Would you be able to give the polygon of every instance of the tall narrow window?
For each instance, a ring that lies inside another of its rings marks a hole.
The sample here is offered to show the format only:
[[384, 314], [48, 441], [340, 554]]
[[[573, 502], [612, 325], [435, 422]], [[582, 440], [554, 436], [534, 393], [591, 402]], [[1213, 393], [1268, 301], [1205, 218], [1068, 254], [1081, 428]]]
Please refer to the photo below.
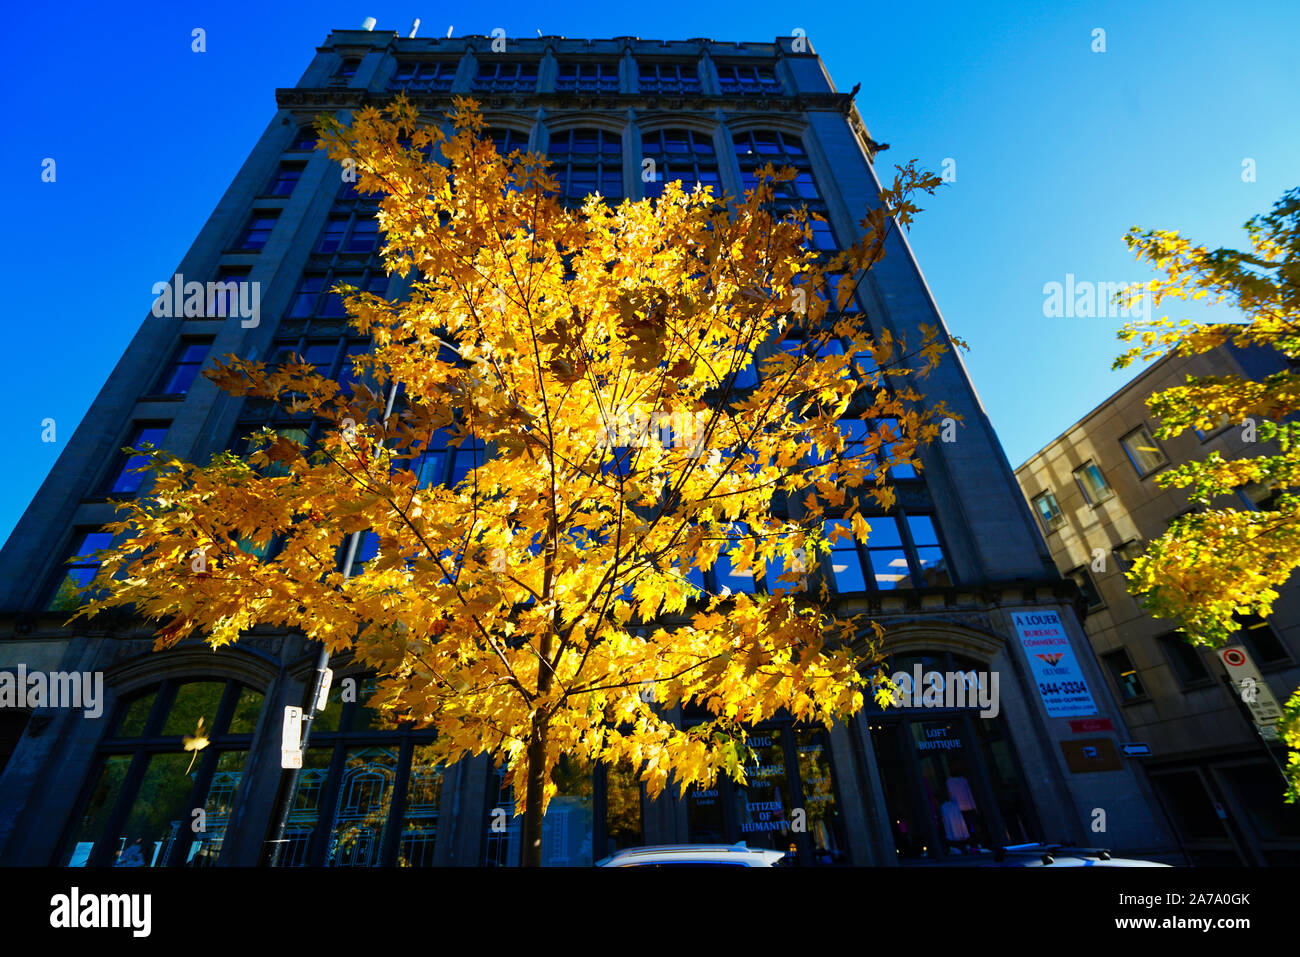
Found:
[[1087, 503], [1094, 506], [1112, 497], [1113, 491], [1107, 483], [1099, 467], [1093, 461], [1089, 461], [1073, 471], [1074, 477]]
[[57, 578], [57, 585], [53, 586], [45, 606], [46, 610], [63, 611], [75, 609], [82, 602], [77, 592], [90, 584], [100, 564], [93, 554], [109, 547], [113, 536], [105, 532], [81, 530], [74, 537], [74, 543], [68, 557], [72, 561], [61, 566]]
[[1168, 460], [1145, 425], [1139, 427], [1121, 438], [1121, 443], [1132, 464], [1140, 477], [1145, 477], [1168, 464]]
[[316, 251], [320, 253], [332, 253], [339, 250], [347, 234], [350, 222], [350, 217], [345, 215], [334, 215], [328, 219], [318, 242]]
[[829, 568], [836, 593], [861, 592], [866, 588], [861, 560], [852, 533], [851, 523], [846, 520], [832, 520], [823, 523], [823, 532], [829, 539], [838, 532], [839, 538], [831, 541], [831, 551], [829, 557]]
[[894, 516], [876, 516], [868, 519], [870, 531], [866, 545], [868, 557], [875, 588], [879, 590], [891, 590], [907, 586], [910, 582], [910, 568], [898, 523]]
[[448, 485], [454, 487], [462, 481], [476, 468], [484, 462], [485, 454], [485, 445], [477, 435], [469, 434], [464, 436], [459, 445], [455, 446], [451, 449], [452, 463]]
[[1066, 572], [1065, 577], [1076, 583], [1089, 608], [1099, 607], [1102, 603], [1101, 597], [1085, 565]]
[[1033, 498], [1033, 504], [1045, 533], [1049, 533], [1065, 525], [1065, 519], [1054, 495], [1051, 491], [1046, 491]]
[[249, 251], [261, 250], [266, 244], [275, 225], [279, 214], [275, 211], [260, 211], [252, 214], [242, 234], [238, 244], [238, 249]]
[[159, 382], [155, 392], [160, 395], [185, 395], [198, 375], [199, 371], [211, 348], [212, 338], [198, 340], [185, 340], [181, 343]]
[[301, 163], [281, 163], [266, 190], [264, 195], [275, 196], [289, 196], [301, 177], [305, 166]]
[[[889, 462], [893, 454], [894, 449], [901, 437], [901, 428], [896, 418], [882, 418], [875, 421], [875, 427], [881, 435], [880, 457], [881, 465]], [[890, 466], [890, 475], [897, 479], [912, 479], [917, 477], [916, 467], [909, 461], [900, 461]]]
[[730, 554], [748, 535], [748, 527], [743, 523], [732, 523], [723, 529], [727, 539], [717, 557], [713, 570], [717, 584], [716, 592], [720, 593], [725, 589], [732, 593], [742, 592], [752, 593], [756, 590], [752, 571], [740, 571], [733, 567]]
[[[110, 494], [128, 495], [137, 492], [143, 483], [145, 473], [133, 471], [147, 464], [148, 459], [143, 454], [129, 455], [118, 453], [118, 466], [112, 471], [106, 490]], [[128, 444], [131, 449], [140, 450], [146, 445], [158, 447], [167, 433], [167, 425], [137, 425], [131, 433]]]
[[1127, 651], [1122, 648], [1100, 656], [1115, 684], [1122, 700], [1129, 701], [1146, 697], [1147, 692]]
[[951, 577], [944, 552], [932, 518], [927, 515], [908, 515], [906, 521], [912, 540], [915, 558], [921, 574], [923, 586], [930, 587], [951, 585]]

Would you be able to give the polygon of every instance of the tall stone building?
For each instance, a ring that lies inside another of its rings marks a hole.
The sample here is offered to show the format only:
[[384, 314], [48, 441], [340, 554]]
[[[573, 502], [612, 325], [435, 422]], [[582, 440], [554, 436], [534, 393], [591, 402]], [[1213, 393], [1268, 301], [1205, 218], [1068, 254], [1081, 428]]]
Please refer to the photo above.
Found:
[[[786, 202], [803, 202], [827, 219], [814, 238], [823, 250], [855, 238], [857, 221], [878, 198], [875, 149], [849, 94], [838, 92], [803, 36], [762, 43], [485, 37], [419, 39], [347, 29], [329, 35], [294, 88], [279, 90], [268, 127], [175, 272], [187, 280], [235, 283], [200, 315], [148, 316], [0, 555], [0, 669], [103, 673], [103, 715], [62, 707], [4, 711], [8, 758], [0, 783], [0, 862], [36, 864], [250, 864], [263, 859], [282, 780], [279, 757], [282, 712], [305, 699], [315, 651], [302, 637], [262, 630], [218, 654], [198, 643], [152, 654], [149, 630], [123, 619], [65, 628], [68, 578], [83, 582], [94, 566], [66, 567], [64, 558], [98, 547], [115, 499], [140, 491], [121, 449], [148, 440], [198, 462], [264, 424], [297, 429], [259, 404], [225, 397], [196, 372], [220, 354], [268, 358], [295, 351], [328, 376], [349, 376], [348, 358], [367, 345], [350, 331], [332, 286], [339, 280], [393, 297], [405, 288], [380, 267], [373, 203], [353, 192], [335, 163], [313, 148], [312, 119], [321, 112], [348, 113], [404, 90], [432, 119], [459, 93], [478, 97], [500, 151], [525, 148], [551, 156], [566, 196], [643, 197], [672, 177], [739, 195], [764, 162], [798, 170]], [[778, 721], [753, 730], [759, 759], [745, 788], [729, 782], [649, 801], [631, 774], [566, 765], [544, 828], [547, 863], [584, 864], [629, 844], [735, 842], [794, 849], [799, 863], [884, 864], [964, 856], [976, 849], [1043, 839], [1155, 852], [1173, 845], [1143, 780], [1115, 748], [1125, 724], [1083, 639], [1074, 587], [1059, 576], [959, 358], [950, 357], [925, 383], [965, 419], [954, 439], [922, 451], [922, 471], [897, 470], [898, 508], [874, 519], [872, 541], [835, 550], [829, 584], [841, 608], [870, 612], [888, 627], [888, 672], [976, 673], [992, 705], [928, 696], [912, 707], [870, 711], [829, 731]], [[312, 734], [291, 816], [287, 862], [295, 864], [514, 864], [520, 859], [519, 829], [497, 771], [484, 758], [438, 769], [423, 757], [431, 733], [383, 730], [366, 707], [366, 674], [336, 658], [333, 700]], [[942, 319], [903, 236], [896, 234], [853, 306], [874, 329], [905, 333]], [[453, 448], [423, 478], [452, 482], [470, 467]], [[193, 763], [181, 745], [203, 716], [212, 742]], [[650, 158], [660, 179], [642, 182]]]
[[[1145, 404], [1149, 396], [1196, 376], [1232, 376], [1257, 380], [1287, 368], [1284, 357], [1268, 350], [1221, 347], [1201, 355], [1159, 359], [1019, 467], [1016, 476], [1039, 521], [1061, 573], [1079, 584], [1087, 610], [1086, 631], [1133, 735], [1150, 748], [1150, 755], [1140, 759], [1190, 861], [1205, 865], [1292, 865], [1300, 862], [1300, 809], [1282, 802], [1285, 749], [1265, 719], [1260, 730], [1215, 652], [1188, 644], [1171, 620], [1152, 618], [1128, 592], [1124, 575], [1132, 561], [1177, 518], [1199, 509], [1182, 489], [1160, 489], [1155, 479], [1168, 468], [1217, 453], [1230, 460], [1278, 450], [1259, 441], [1253, 423], [1226, 423], [1206, 434], [1192, 430], [1165, 441], [1152, 437], [1157, 427]], [[1300, 639], [1300, 588], [1293, 582], [1282, 589], [1270, 620], [1246, 619], [1234, 643], [1241, 645], [1277, 701], [1284, 702], [1300, 682], [1300, 666], [1294, 652]], [[1257, 486], [1244, 486], [1236, 498], [1215, 505], [1228, 508], [1268, 508], [1270, 492]]]

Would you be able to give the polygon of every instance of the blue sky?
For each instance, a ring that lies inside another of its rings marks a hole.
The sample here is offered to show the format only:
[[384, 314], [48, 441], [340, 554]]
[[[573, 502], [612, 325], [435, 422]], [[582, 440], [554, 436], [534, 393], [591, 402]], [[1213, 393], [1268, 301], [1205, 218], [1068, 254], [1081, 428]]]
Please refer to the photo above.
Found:
[[[330, 28], [358, 28], [365, 15], [404, 33], [421, 17], [420, 35], [485, 34], [500, 26], [511, 36], [769, 39], [803, 29], [841, 91], [863, 84], [856, 103], [874, 139], [892, 144], [877, 160], [881, 179], [910, 157], [938, 172], [949, 158], [957, 178], [926, 205], [909, 238], [950, 329], [972, 345], [966, 364], [1014, 467], [1135, 374], [1110, 372], [1119, 318], [1044, 318], [1043, 285], [1073, 274], [1078, 280], [1116, 282], [1147, 278], [1121, 240], [1130, 225], [1175, 228], [1209, 245], [1240, 244], [1242, 223], [1300, 182], [1299, 58], [1300, 5], [1290, 2], [1237, 5], [1203, 2], [1131, 3], [770, 3], [540, 4], [509, 1], [460, 7], [378, 2], [138, 4], [126, 8], [52, 1], [8, 10], [14, 121], [5, 129], [3, 163], [16, 230], [4, 257], [11, 404], [2, 420], [8, 467], [0, 478], [0, 540], [6, 539], [150, 307], [152, 283], [170, 276], [274, 112], [274, 88], [294, 85]], [[194, 26], [207, 31], [207, 53], [189, 49]], [[57, 182], [40, 182], [45, 157], [57, 160]], [[57, 444], [39, 439], [46, 417], [57, 421]], [[1091, 51], [1096, 28], [1105, 30], [1105, 53]], [[1244, 159], [1254, 160], [1255, 182], [1242, 182]]]

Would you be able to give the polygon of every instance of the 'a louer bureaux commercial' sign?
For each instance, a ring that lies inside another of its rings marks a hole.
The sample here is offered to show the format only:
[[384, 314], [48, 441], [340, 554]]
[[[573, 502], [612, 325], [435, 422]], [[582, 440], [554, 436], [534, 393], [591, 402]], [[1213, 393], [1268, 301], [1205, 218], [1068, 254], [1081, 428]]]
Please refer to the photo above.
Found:
[[1075, 717], [1096, 715], [1097, 709], [1058, 614], [1050, 611], [1027, 613], [1012, 613], [1013, 624], [1019, 636], [1048, 715], [1052, 717]]

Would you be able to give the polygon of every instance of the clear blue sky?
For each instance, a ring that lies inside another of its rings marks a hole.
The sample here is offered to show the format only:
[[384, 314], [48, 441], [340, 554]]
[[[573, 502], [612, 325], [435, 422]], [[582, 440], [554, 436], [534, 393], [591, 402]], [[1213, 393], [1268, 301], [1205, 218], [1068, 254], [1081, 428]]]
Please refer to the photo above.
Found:
[[[420, 35], [485, 34], [500, 26], [511, 36], [773, 39], [803, 28], [841, 91], [863, 84], [856, 102], [874, 139], [893, 145], [878, 161], [881, 178], [912, 156], [937, 172], [950, 157], [958, 178], [927, 206], [911, 233], [913, 247], [950, 328], [972, 344], [967, 365], [1014, 467], [1061, 432], [1134, 374], [1109, 372], [1119, 319], [1044, 319], [1043, 285], [1072, 273], [1080, 280], [1117, 282], [1145, 278], [1120, 239], [1130, 225], [1176, 228], [1209, 244], [1238, 244], [1241, 224], [1299, 182], [1300, 3], [966, 3], [772, 2], [522, 3], [445, 5], [377, 2], [138, 4], [109, 6], [48, 0], [7, 10], [9, 102], [17, 117], [4, 130], [3, 164], [13, 227], [3, 260], [10, 404], [2, 418], [7, 466], [0, 478], [0, 540], [7, 538], [149, 308], [152, 284], [169, 277], [273, 114], [275, 87], [293, 86], [331, 28], [357, 28], [366, 15], [402, 33], [420, 16]], [[59, 444], [41, 443], [41, 420], [56, 419]], [[207, 53], [190, 52], [192, 28], [207, 30]], [[57, 183], [39, 179], [44, 157], [57, 160]], [[1093, 29], [1106, 30], [1106, 53], [1091, 52]], [[1256, 182], [1241, 182], [1244, 158], [1255, 160]]]

